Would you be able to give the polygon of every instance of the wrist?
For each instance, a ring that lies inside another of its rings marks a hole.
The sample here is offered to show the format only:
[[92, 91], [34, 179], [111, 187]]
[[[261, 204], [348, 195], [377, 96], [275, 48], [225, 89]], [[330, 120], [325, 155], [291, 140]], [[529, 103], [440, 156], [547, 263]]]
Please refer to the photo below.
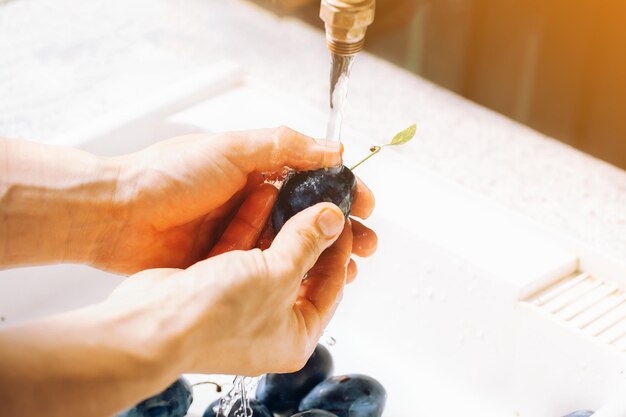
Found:
[[101, 157], [93, 156], [94, 171], [98, 174], [92, 181], [93, 187], [87, 186], [93, 190], [81, 210], [86, 220], [82, 225], [77, 225], [82, 231], [77, 230], [78, 241], [83, 242], [82, 247], [77, 249], [75, 253], [78, 262], [90, 265], [105, 270], [116, 271], [115, 262], [116, 247], [123, 238], [124, 229], [127, 227], [132, 209], [131, 205], [133, 194], [135, 190], [136, 180], [130, 171], [128, 161], [123, 157]]
[[3, 162], [5, 174], [1, 179], [0, 196], [0, 208], [4, 217], [0, 222], [0, 234], [4, 239], [0, 266], [12, 266], [56, 262], [95, 263], [99, 257], [99, 251], [106, 246], [104, 242], [121, 230], [123, 223], [119, 193], [120, 161], [114, 158], [103, 158], [78, 150], [23, 141], [2, 141], [6, 158]]
[[[149, 395], [163, 389], [181, 374], [171, 358], [163, 358], [148, 344], [137, 344], [137, 335], [143, 332], [133, 326], [133, 320], [105, 303], [88, 307], [0, 332], [0, 383], [16, 401], [1, 404], [0, 411], [12, 410], [11, 415], [33, 415], [43, 406], [52, 416], [65, 415], [71, 410], [71, 415], [108, 415], [133, 405]], [[31, 398], [38, 398], [36, 403]]]
[[116, 352], [117, 360], [122, 360], [126, 365], [123, 369], [125, 374], [120, 376], [135, 381], [139, 384], [153, 384], [158, 386], [170, 383], [181, 374], [184, 367], [184, 356], [180, 338], [171, 336], [157, 314], [148, 313], [153, 309], [146, 309], [144, 305], [131, 306], [105, 301], [99, 304], [86, 308], [83, 317], [85, 324], [85, 331], [93, 333], [93, 337], [99, 339], [99, 345], [109, 351]]

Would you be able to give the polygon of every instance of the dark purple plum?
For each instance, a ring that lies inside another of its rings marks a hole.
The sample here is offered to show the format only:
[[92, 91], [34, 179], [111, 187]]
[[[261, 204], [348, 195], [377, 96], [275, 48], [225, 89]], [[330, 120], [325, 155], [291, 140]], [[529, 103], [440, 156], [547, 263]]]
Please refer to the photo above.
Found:
[[339, 417], [381, 417], [386, 403], [386, 392], [383, 386], [376, 380], [368, 376], [355, 374], [331, 377], [317, 385], [309, 394], [302, 399], [299, 406], [299, 412], [314, 409], [321, 409], [335, 414]]
[[334, 414], [323, 410], [316, 409], [312, 409], [314, 410], [309, 410], [292, 415], [291, 417], [338, 417]]
[[144, 400], [133, 407], [118, 414], [116, 417], [184, 417], [186, 414], [193, 400], [192, 388], [186, 379], [182, 378], [178, 379], [164, 391], [147, 399]]
[[579, 411], [575, 411], [563, 417], [589, 417], [593, 415], [594, 413], [593, 411], [583, 410], [577, 410]]
[[272, 220], [275, 233], [279, 232], [287, 220], [299, 212], [320, 202], [331, 202], [338, 206], [346, 217], [349, 215], [356, 188], [356, 178], [350, 169], [343, 165], [335, 167], [308, 171], [293, 172], [289, 173], [282, 186], [272, 212]]
[[322, 345], [318, 344], [315, 350], [303, 368], [297, 372], [282, 374], [268, 374], [262, 377], [257, 385], [256, 398], [264, 404], [274, 413], [284, 413], [296, 411], [302, 398], [307, 394], [318, 384], [330, 376], [333, 370], [333, 361], [330, 352]]
[[[250, 408], [252, 412], [252, 417], [273, 417], [272, 413], [269, 410], [265, 405], [254, 399], [249, 399]], [[216, 417], [220, 401], [220, 398], [209, 405], [203, 414], [203, 417]], [[225, 417], [235, 417], [237, 412], [241, 405], [241, 401], [237, 400], [234, 404], [228, 416]]]

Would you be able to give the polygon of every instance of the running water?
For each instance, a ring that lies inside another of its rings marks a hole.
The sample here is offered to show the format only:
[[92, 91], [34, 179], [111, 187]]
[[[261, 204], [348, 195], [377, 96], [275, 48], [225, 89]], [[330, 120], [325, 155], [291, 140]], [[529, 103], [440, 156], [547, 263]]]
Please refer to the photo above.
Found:
[[[253, 378], [240, 376], [236, 376], [233, 382], [233, 386], [229, 392], [221, 398], [217, 415], [217, 417], [227, 417], [232, 415], [234, 417], [252, 417], [253, 413], [249, 403], [249, 398], [248, 393], [252, 391], [257, 382], [257, 378]], [[240, 403], [238, 409], [233, 411], [233, 408], [238, 400]]]
[[348, 89], [348, 83], [354, 55], [348, 56], [343, 56], [331, 53], [332, 59], [330, 77], [330, 112], [326, 134], [326, 139], [334, 141], [340, 141], [341, 137], [341, 131]]

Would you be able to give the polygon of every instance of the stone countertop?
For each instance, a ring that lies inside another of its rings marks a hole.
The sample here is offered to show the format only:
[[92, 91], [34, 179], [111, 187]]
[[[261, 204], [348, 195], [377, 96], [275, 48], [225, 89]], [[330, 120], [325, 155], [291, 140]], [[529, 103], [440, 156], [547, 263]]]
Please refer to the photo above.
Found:
[[[248, 72], [305, 99], [314, 106], [325, 108], [327, 104], [328, 56], [322, 33], [294, 19], [277, 17], [242, 0], [136, 0], [131, 2], [104, 0], [0, 0], [0, 136], [44, 140], [96, 118], [216, 60], [228, 59], [243, 65]], [[418, 138], [407, 149], [416, 163], [550, 227], [565, 233], [621, 261], [626, 263], [626, 172], [591, 157], [472, 103], [371, 55], [359, 54], [353, 70], [346, 121], [347, 128], [370, 133], [373, 143], [417, 120], [419, 124]]]

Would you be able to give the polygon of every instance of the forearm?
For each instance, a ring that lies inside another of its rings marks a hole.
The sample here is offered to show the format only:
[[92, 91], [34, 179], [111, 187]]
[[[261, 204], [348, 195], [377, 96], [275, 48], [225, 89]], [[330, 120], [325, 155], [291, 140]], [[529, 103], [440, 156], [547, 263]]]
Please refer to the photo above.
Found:
[[[31, 417], [40, 416], [43, 409], [46, 416], [73, 417], [104, 417], [126, 408], [163, 389], [180, 374], [181, 364], [177, 362], [180, 356], [171, 346], [157, 343], [162, 337], [156, 337], [144, 328], [137, 328], [137, 318], [108, 312], [107, 308], [101, 305], [62, 315], [36, 323], [0, 332], [0, 415]], [[148, 330], [154, 327], [147, 323]]]
[[120, 200], [118, 183], [120, 175], [119, 164], [113, 159], [101, 158], [79, 150], [16, 140], [0, 140], [0, 268], [20, 265], [62, 262], [94, 263], [96, 257], [102, 256], [102, 248], [106, 246], [105, 241], [123, 226], [122, 213], [115, 209], [122, 206], [113, 203]]

